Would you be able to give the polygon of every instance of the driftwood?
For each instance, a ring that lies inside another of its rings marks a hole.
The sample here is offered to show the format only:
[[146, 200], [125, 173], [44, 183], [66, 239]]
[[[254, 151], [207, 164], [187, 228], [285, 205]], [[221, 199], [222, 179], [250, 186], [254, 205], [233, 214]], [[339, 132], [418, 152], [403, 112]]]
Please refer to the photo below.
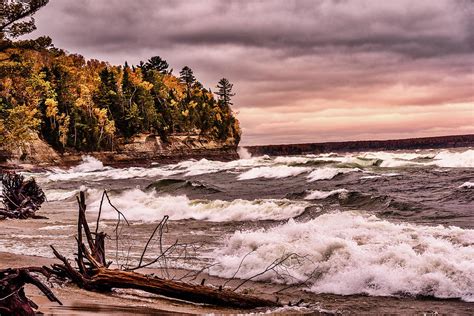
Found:
[[0, 315], [36, 315], [35, 311], [38, 307], [35, 303], [26, 297], [24, 290], [24, 286], [27, 284], [31, 284], [37, 287], [50, 301], [62, 304], [49, 288], [42, 283], [33, 273], [40, 274], [49, 277], [49, 273], [45, 268], [32, 267], [30, 268], [6, 269], [0, 270]]
[[[146, 245], [137, 267], [132, 268], [124, 267], [120, 269], [110, 269], [111, 262], [107, 262], [105, 254], [105, 233], [96, 233], [99, 222], [98, 218], [95, 232], [91, 232], [86, 217], [85, 193], [81, 192], [78, 198], [79, 207], [77, 245], [77, 253], [75, 257], [76, 266], [72, 265], [67, 258], [62, 255], [52, 246], [53, 253], [63, 264], [53, 264], [49, 271], [59, 277], [68, 279], [83, 289], [94, 291], [110, 291], [115, 288], [140, 290], [172, 298], [191, 302], [238, 308], [249, 308], [281, 306], [278, 302], [238, 293], [221, 287], [215, 288], [208, 286], [188, 283], [141, 274], [133, 271], [139, 268], [147, 266], [151, 263], [143, 264], [143, 256], [151, 239], [157, 231], [162, 231], [167, 221], [167, 217], [158, 225]], [[160, 256], [164, 256], [173, 245], [164, 250]], [[122, 213], [117, 210], [120, 220], [122, 216], [126, 220]], [[104, 196], [110, 201], [104, 190]], [[115, 231], [119, 230], [117, 226]]]
[[35, 218], [44, 218], [35, 214], [39, 209], [46, 198], [44, 193], [33, 178], [25, 180], [23, 176], [19, 174], [6, 172], [6, 173], [1, 174], [1, 178], [3, 189], [1, 196], [4, 208], [0, 208], [0, 218], [14, 218], [18, 219]]

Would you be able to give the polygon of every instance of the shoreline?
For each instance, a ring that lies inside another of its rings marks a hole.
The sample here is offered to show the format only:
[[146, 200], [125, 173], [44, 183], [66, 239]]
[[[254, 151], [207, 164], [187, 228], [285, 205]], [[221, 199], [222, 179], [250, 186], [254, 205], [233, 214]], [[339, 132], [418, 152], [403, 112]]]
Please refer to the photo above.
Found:
[[61, 153], [54, 149], [43, 140], [36, 136], [21, 148], [9, 150], [0, 148], [0, 169], [14, 169], [20, 166], [25, 166], [30, 169], [44, 170], [50, 167], [69, 167], [79, 164], [84, 156], [91, 156], [101, 161], [105, 166], [120, 167], [150, 167], [154, 163], [166, 164], [175, 163], [189, 159], [204, 159], [222, 161], [231, 161], [239, 158], [237, 151], [237, 142], [233, 139], [228, 139], [224, 141], [218, 141], [199, 135], [178, 135], [170, 136], [168, 142], [164, 143], [157, 135], [142, 134], [137, 136], [129, 142], [122, 144], [113, 150], [93, 151], [85, 151], [67, 150]]
[[[61, 306], [50, 302], [35, 288], [27, 286], [26, 290], [27, 296], [40, 306], [39, 310], [47, 315], [93, 315], [99, 313], [105, 313], [109, 315], [143, 315], [156, 313], [163, 314], [224, 314], [265, 313], [269, 311], [276, 314], [310, 314], [314, 315], [353, 314], [391, 314], [395, 310], [402, 314], [447, 314], [468, 315], [474, 307], [474, 303], [467, 302], [456, 299], [443, 299], [428, 297], [406, 297], [355, 295], [317, 294], [309, 292], [302, 288], [294, 288], [279, 296], [282, 301], [291, 300], [295, 302], [303, 298], [307, 307], [285, 307], [271, 310], [265, 309], [243, 310], [195, 304], [138, 291], [114, 291], [110, 293], [100, 293], [83, 290], [69, 284], [61, 285], [55, 283], [52, 290], [65, 305]], [[27, 255], [21, 255], [4, 252], [0, 252], [0, 268], [49, 265], [58, 261], [56, 259]], [[270, 298], [276, 295], [270, 294], [282, 287], [272, 283], [251, 281], [242, 289], [255, 295]], [[218, 284], [226, 281], [227, 279], [202, 274], [207, 283]], [[159, 273], [158, 269], [145, 269], [141, 272], [150, 273]], [[239, 283], [239, 279], [230, 282], [231, 287], [233, 282]], [[187, 270], [181, 270], [183, 274]]]

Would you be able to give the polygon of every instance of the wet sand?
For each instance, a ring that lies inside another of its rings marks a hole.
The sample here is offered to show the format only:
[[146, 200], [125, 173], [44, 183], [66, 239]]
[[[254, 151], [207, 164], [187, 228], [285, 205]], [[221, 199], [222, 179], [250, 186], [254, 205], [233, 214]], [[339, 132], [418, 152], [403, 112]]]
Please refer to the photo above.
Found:
[[[281, 302], [304, 300], [301, 308], [291, 308], [287, 307], [271, 310], [262, 309], [252, 310], [240, 310], [195, 304], [169, 299], [139, 291], [127, 290], [121, 290], [106, 294], [86, 291], [69, 284], [60, 284], [53, 282], [52, 289], [64, 305], [60, 306], [47, 300], [36, 288], [29, 286], [26, 289], [27, 296], [40, 306], [39, 310], [46, 315], [137, 315], [198, 314], [240, 314], [251, 313], [300, 314], [328, 315], [335, 314], [349, 315], [353, 314], [392, 315], [472, 315], [474, 308], [474, 303], [469, 303], [458, 300], [445, 300], [429, 298], [420, 298], [372, 297], [361, 295], [353, 295], [347, 296], [327, 294], [316, 294], [307, 292], [300, 288], [289, 289], [283, 294], [278, 295]], [[2, 252], [0, 256], [0, 268], [49, 265], [57, 260], [42, 257], [10, 254]], [[273, 284], [258, 282], [249, 282], [243, 287], [243, 291], [249, 293], [271, 299], [277, 297], [273, 292], [277, 291], [282, 288]], [[207, 284], [222, 284], [226, 280], [203, 274]], [[158, 273], [153, 269], [145, 269], [143, 273]], [[229, 282], [229, 287], [237, 284], [241, 281], [236, 280]]]

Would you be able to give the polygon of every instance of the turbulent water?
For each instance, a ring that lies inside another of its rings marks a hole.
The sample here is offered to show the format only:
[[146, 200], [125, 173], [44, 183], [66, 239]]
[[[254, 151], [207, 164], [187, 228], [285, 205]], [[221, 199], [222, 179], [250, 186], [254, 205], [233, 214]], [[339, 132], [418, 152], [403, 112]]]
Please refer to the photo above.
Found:
[[[292, 284], [307, 280], [306, 286], [314, 293], [365, 294], [380, 296], [420, 295], [441, 298], [455, 298], [470, 302], [474, 300], [474, 149], [465, 149], [398, 152], [370, 152], [344, 155], [330, 154], [284, 157], [251, 157], [241, 150], [242, 159], [230, 162], [192, 160], [170, 165], [157, 164], [150, 168], [112, 168], [91, 157], [84, 157], [82, 164], [67, 170], [56, 169], [40, 174], [32, 174], [44, 188], [49, 201], [44, 211], [50, 219], [39, 224], [36, 230], [21, 231], [0, 239], [0, 251], [34, 254], [51, 257], [48, 245], [52, 243], [72, 253], [75, 228], [75, 196], [81, 189], [87, 192], [89, 215], [95, 216], [100, 205], [102, 189], [108, 189], [113, 204], [124, 213], [131, 225], [128, 229], [133, 240], [119, 249], [127, 249], [127, 260], [135, 261], [142, 251], [136, 244], [144, 243], [155, 225], [167, 214], [170, 220], [167, 242], [172, 243], [175, 239], [202, 244], [193, 258], [181, 263], [186, 268], [199, 269], [206, 264], [213, 264], [208, 271], [215, 276], [247, 278], [263, 271], [274, 262], [286, 256], [291, 256], [281, 267], [260, 275], [255, 279], [282, 284]], [[112, 232], [118, 214], [104, 202], [102, 228]]]

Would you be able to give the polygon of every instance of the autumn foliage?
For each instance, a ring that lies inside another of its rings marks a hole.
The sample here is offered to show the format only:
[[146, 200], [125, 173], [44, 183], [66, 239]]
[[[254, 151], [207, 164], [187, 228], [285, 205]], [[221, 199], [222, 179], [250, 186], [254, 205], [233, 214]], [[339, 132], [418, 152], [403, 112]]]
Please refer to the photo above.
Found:
[[68, 53], [54, 47], [48, 37], [43, 37], [36, 40], [14, 41], [3, 39], [0, 43], [0, 147], [8, 148], [28, 141], [30, 137], [36, 133], [56, 149], [62, 151], [70, 149], [81, 150], [108, 150], [128, 141], [135, 135], [142, 133], [150, 133], [157, 134], [166, 142], [168, 135], [184, 133], [204, 136], [216, 140], [238, 143], [240, 138], [239, 125], [231, 110], [229, 85], [224, 88], [219, 85], [216, 95], [197, 81], [189, 67], [184, 68], [179, 78], [168, 69], [168, 63], [157, 56], [135, 66], [116, 66], [97, 60], [86, 60], [80, 55]]

